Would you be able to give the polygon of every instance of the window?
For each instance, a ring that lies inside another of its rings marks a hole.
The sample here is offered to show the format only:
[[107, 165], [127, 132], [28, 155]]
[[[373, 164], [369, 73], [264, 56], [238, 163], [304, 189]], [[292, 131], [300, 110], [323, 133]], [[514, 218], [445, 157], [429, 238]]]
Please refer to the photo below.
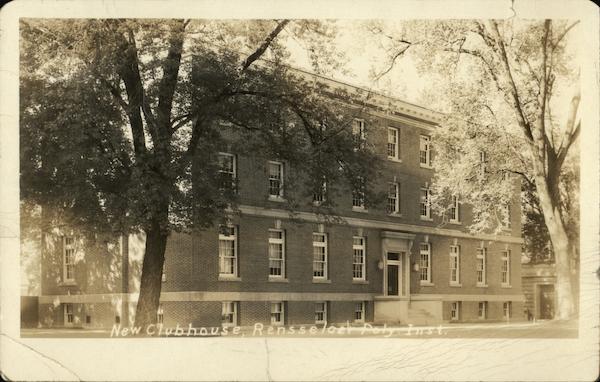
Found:
[[269, 277], [285, 277], [285, 235], [284, 231], [280, 230], [269, 230], [268, 250], [269, 258]]
[[365, 183], [364, 178], [358, 176], [356, 183], [352, 192], [352, 203], [353, 209], [365, 209], [365, 187], [366, 187]]
[[421, 284], [431, 283], [431, 266], [430, 268], [431, 260], [431, 255], [430, 251], [431, 247], [429, 243], [420, 243], [420, 280]]
[[219, 233], [219, 256], [220, 266], [219, 270], [220, 276], [224, 276], [237, 277], [238, 273], [237, 243], [237, 229], [233, 226], [220, 226]]
[[353, 279], [358, 280], [365, 280], [366, 250], [365, 241], [365, 237], [359, 237], [355, 236], [353, 239]]
[[485, 319], [487, 316], [487, 302], [485, 301], [481, 302], [479, 302], [478, 307], [478, 318], [481, 319]]
[[511, 318], [512, 310], [512, 303], [509, 301], [503, 303], [503, 311], [504, 317], [505, 319], [509, 319]]
[[67, 303], [68, 304], [64, 304], [64, 321], [65, 325], [72, 325], [74, 322], [74, 315], [73, 304]]
[[511, 227], [511, 207], [510, 203], [508, 203], [503, 206], [502, 210], [501, 223], [503, 228], [506, 229], [510, 229]]
[[355, 304], [355, 308], [354, 321], [357, 322], [364, 322], [365, 318], [365, 303], [363, 302], [358, 302], [356, 303]]
[[221, 323], [222, 327], [232, 327], [237, 325], [237, 302], [222, 302], [222, 310]]
[[451, 310], [450, 314], [451, 320], [459, 320], [459, 302], [452, 302], [451, 305]]
[[431, 165], [431, 141], [430, 137], [425, 135], [421, 135], [420, 138], [420, 153], [419, 158], [421, 167], [430, 167]]
[[510, 251], [506, 250], [507, 251], [502, 251], [501, 260], [501, 283], [504, 287], [510, 285]]
[[315, 323], [318, 324], [326, 324], [327, 320], [327, 303], [325, 302], [319, 302], [315, 303]]
[[313, 278], [327, 279], [327, 235], [323, 233], [313, 233]]
[[399, 160], [399, 130], [396, 128], [388, 127], [388, 133], [387, 154], [388, 158], [390, 159]]
[[163, 270], [161, 277], [161, 281], [164, 282], [166, 282], [167, 279], [165, 271]]
[[221, 188], [226, 189], [232, 187], [235, 189], [235, 183], [237, 171], [236, 157], [232, 154], [222, 152], [217, 155], [219, 155], [219, 172]]
[[487, 155], [485, 151], [479, 151], [479, 174], [482, 178], [484, 176], [487, 171]]
[[327, 184], [325, 180], [323, 180], [323, 181], [318, 189], [313, 195], [313, 203], [317, 205], [325, 201], [326, 199], [327, 188]]
[[163, 324], [164, 322], [164, 314], [163, 305], [161, 304], [159, 304], [157, 312], [157, 324]]
[[460, 283], [460, 247], [453, 244], [450, 248], [450, 284], [455, 284], [455, 285]]
[[65, 282], [74, 281], [74, 275], [75, 265], [74, 267], [75, 259], [75, 251], [74, 238], [71, 236], [65, 236], [63, 239], [64, 246], [63, 251], [63, 281]]
[[398, 183], [389, 183], [388, 194], [388, 214], [400, 214], [400, 203], [399, 192], [400, 188]]
[[454, 223], [456, 223], [460, 222], [460, 208], [458, 196], [452, 196], [452, 204], [450, 208], [450, 221]]
[[478, 248], [476, 257], [477, 271], [477, 286], [485, 286], [486, 282], [486, 262], [487, 248]]
[[115, 318], [115, 322], [116, 324], [120, 324], [121, 322], [120, 315], [116, 315]]
[[421, 188], [420, 205], [420, 215], [421, 219], [431, 219], [431, 190], [427, 187], [423, 187], [425, 188]]
[[365, 121], [361, 119], [355, 119], [353, 120], [352, 129], [352, 133], [355, 141], [355, 145], [359, 148], [365, 147], [364, 146], [366, 140]]
[[284, 165], [282, 162], [270, 161], [268, 163], [269, 187], [269, 197], [278, 198], [282, 198], [284, 195], [283, 182], [284, 184]]
[[284, 307], [284, 303], [282, 302], [274, 302], [276, 303], [271, 303], [271, 324], [274, 325], [283, 325], [284, 323], [284, 313], [285, 315]]
[[86, 324], [91, 324], [92, 320], [91, 316], [90, 315], [86, 315]]

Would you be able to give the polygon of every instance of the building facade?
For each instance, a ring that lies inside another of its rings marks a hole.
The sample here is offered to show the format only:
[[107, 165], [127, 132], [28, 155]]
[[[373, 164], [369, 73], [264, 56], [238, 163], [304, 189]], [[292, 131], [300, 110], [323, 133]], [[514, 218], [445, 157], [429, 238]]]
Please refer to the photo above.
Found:
[[[270, 325], [359, 323], [426, 324], [520, 320], [524, 318], [524, 297], [521, 290], [521, 255], [519, 186], [515, 180], [515, 197], [508, 207], [510, 220], [504, 223], [502, 234], [471, 235], [466, 228], [472, 221], [471, 208], [456, 197], [449, 216], [443, 219], [431, 210], [430, 191], [435, 153], [431, 133], [441, 121], [440, 115], [424, 108], [376, 94], [372, 104], [386, 104], [391, 112], [384, 112], [375, 106], [364, 111], [366, 117], [354, 119], [354, 130], [381, 155], [384, 165], [376, 186], [387, 192], [386, 205], [378, 208], [366, 207], [360, 191], [349, 190], [336, 200], [343, 222], [327, 222], [309, 208], [299, 208], [292, 217], [284, 205], [288, 180], [298, 176], [291, 165], [275, 158], [263, 159], [234, 152], [227, 147], [219, 154], [223, 172], [237, 181], [241, 214], [232, 216], [230, 223], [192, 235], [173, 233], [167, 245], [158, 321], [168, 327], [178, 324], [204, 327]], [[109, 327], [116, 323], [132, 324], [144, 246], [143, 235], [78, 237], [66, 229], [44, 234], [42, 261], [42, 293], [39, 306], [42, 326]], [[348, 85], [322, 79], [331, 85], [357, 91]], [[321, 202], [324, 195], [315, 195], [306, 204]]]

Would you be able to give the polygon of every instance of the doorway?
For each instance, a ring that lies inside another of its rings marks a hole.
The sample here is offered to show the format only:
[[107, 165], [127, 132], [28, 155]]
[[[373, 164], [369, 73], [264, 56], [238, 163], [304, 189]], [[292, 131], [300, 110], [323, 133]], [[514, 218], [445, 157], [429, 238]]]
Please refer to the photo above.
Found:
[[387, 252], [386, 271], [386, 295], [391, 296], [400, 296], [400, 286], [402, 282], [401, 254], [396, 252]]
[[555, 307], [554, 308], [555, 300], [555, 294], [554, 285], [550, 284], [546, 285], [539, 285], [539, 319], [553, 319], [554, 315]]

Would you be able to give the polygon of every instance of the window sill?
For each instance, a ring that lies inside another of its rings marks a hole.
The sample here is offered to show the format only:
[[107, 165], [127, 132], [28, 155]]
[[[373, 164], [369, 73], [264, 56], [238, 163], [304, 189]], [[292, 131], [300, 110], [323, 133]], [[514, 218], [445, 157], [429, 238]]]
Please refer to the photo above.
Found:
[[457, 220], [449, 220], [450, 225], [451, 224], [458, 225], [462, 225], [462, 222]]
[[501, 288], [509, 289], [512, 288], [512, 285], [506, 284], [501, 284]]
[[435, 286], [435, 284], [430, 282], [420, 282], [420, 286], [427, 286], [425, 287]]
[[462, 287], [462, 284], [460, 283], [450, 283], [449, 286], [452, 287]]
[[422, 168], [429, 169], [433, 169], [433, 166], [420, 163], [420, 167]]
[[284, 197], [280, 196], [269, 195], [268, 198], [269, 201], [278, 202], [282, 203], [286, 202], [286, 199]]
[[388, 213], [388, 216], [396, 218], [401, 218], [404, 216], [400, 213]]
[[313, 278], [312, 281], [314, 283], [320, 283], [327, 284], [331, 284], [331, 280], [327, 279], [321, 279]]
[[420, 216], [420, 220], [425, 221], [432, 221], [434, 220], [430, 217], [428, 217]]
[[352, 281], [353, 284], [361, 284], [366, 285], [364, 284], [369, 284], [369, 281], [366, 280], [354, 279]]
[[389, 156], [387, 157], [388, 161], [389, 161], [397, 163], [402, 163], [402, 160], [398, 158], [394, 157], [389, 157]]
[[359, 207], [353, 206], [351, 210], [355, 212], [368, 213], [368, 210], [367, 209], [363, 207]]
[[476, 287], [485, 288], [489, 287], [488, 286], [487, 284], [476, 284]]
[[286, 278], [269, 277], [268, 282], [279, 283], [289, 283], [289, 280]]
[[77, 282], [74, 280], [69, 280], [67, 281], [63, 281], [59, 283], [59, 286], [65, 287], [70, 286], [77, 286]]
[[229, 276], [219, 275], [218, 280], [219, 281], [234, 281], [238, 282], [242, 281], [241, 277], [233, 276]]

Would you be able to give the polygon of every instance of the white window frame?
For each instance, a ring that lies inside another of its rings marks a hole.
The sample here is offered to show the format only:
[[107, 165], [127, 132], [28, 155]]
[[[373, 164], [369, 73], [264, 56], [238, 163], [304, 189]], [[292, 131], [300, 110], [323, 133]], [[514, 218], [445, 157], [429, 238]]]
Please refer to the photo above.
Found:
[[[360, 323], [365, 322], [366, 309], [366, 305], [364, 301], [359, 301], [361, 302], [355, 302], [354, 317], [354, 322]], [[358, 314], [360, 314], [360, 318], [357, 318]]]
[[[460, 285], [460, 246], [456, 245], [451, 245], [449, 254], [450, 262], [450, 285], [456, 285], [456, 286]], [[453, 278], [453, 272], [455, 276], [453, 280]]]
[[509, 319], [511, 318], [512, 314], [512, 302], [510, 301], [505, 301], [503, 304], [503, 317], [508, 320]]
[[[420, 167], [431, 168], [431, 137], [427, 135], [420, 135], [419, 160]], [[423, 159], [422, 153], [425, 153], [425, 162], [422, 162], [422, 157]]]
[[480, 177], [483, 177], [487, 171], [487, 154], [485, 151], [481, 150], [479, 152], [479, 173]]
[[[420, 206], [419, 210], [420, 214], [420, 220], [431, 220], [431, 189], [428, 187], [421, 187], [420, 192]], [[425, 212], [425, 215], [422, 213]]]
[[476, 266], [477, 276], [476, 280], [477, 282], [477, 286], [487, 286], [487, 247], [481, 247], [477, 248], [476, 261]]
[[[326, 280], [328, 277], [328, 235], [325, 233], [313, 233], [313, 279], [321, 279]], [[315, 257], [316, 254], [314, 250], [318, 248], [323, 248], [323, 253], [324, 259], [317, 260]], [[323, 264], [323, 275], [315, 275], [316, 270], [317, 272], [316, 265], [319, 264]], [[323, 241], [315, 241], [316, 236], [323, 237]]]
[[501, 285], [507, 287], [505, 286], [510, 286], [511, 279], [510, 276], [511, 271], [510, 268], [511, 263], [510, 254], [511, 250], [503, 250], [501, 256]]
[[399, 141], [400, 129], [393, 127], [388, 127], [387, 131], [388, 135], [387, 140], [387, 155], [388, 159], [395, 160], [395, 161], [399, 160]]
[[[285, 306], [284, 302], [280, 301], [281, 302], [271, 302], [271, 311], [270, 309], [271, 315], [270, 314], [271, 319], [271, 325], [275, 325], [279, 326], [284, 325], [285, 321]], [[277, 321], [277, 317], [279, 318]]]
[[452, 204], [450, 210], [450, 222], [453, 223], [460, 223], [460, 204], [459, 199], [457, 195], [453, 195], [452, 198]]
[[[315, 324], [325, 324], [326, 326], [328, 319], [328, 309], [328, 304], [325, 300], [320, 302], [315, 302]], [[321, 316], [320, 318], [318, 317]]]
[[75, 282], [75, 238], [72, 236], [63, 236], [63, 282]]
[[64, 325], [67, 326], [73, 326], [75, 322], [75, 315], [74, 304], [70, 303], [65, 303], [63, 306], [64, 321]]
[[[232, 187], [235, 187], [235, 182], [237, 178], [237, 160], [236, 155], [230, 153], [224, 152], [218, 152], [219, 160], [219, 173], [224, 174], [228, 174], [231, 178], [232, 183]], [[223, 158], [231, 158], [232, 168], [231, 170], [224, 168], [223, 163]]]
[[[274, 278], [281, 279], [285, 278], [286, 274], [285, 269], [286, 258], [285, 247], [285, 231], [280, 229], [269, 229], [268, 248], [269, 270], [269, 278]], [[271, 251], [272, 245], [276, 245], [280, 247], [281, 258], [272, 257], [272, 253]], [[272, 262], [279, 262], [280, 269], [280, 273], [279, 275], [271, 273], [273, 268], [271, 267]], [[271, 237], [272, 233], [280, 234], [280, 238]]]
[[[221, 320], [221, 327], [233, 327], [237, 326], [237, 321], [238, 303], [235, 301], [222, 301]], [[224, 319], [227, 317], [227, 320]], [[231, 317], [231, 319], [228, 318]]]
[[[219, 264], [219, 277], [230, 278], [234, 278], [238, 277], [239, 271], [238, 243], [238, 230], [236, 226], [230, 225], [225, 226], [219, 226], [218, 246]], [[233, 256], [224, 256], [221, 250], [221, 242], [227, 242], [225, 243], [233, 242]], [[225, 265], [225, 259], [229, 259], [233, 264], [233, 272], [223, 272]], [[233, 235], [227, 235], [223, 234], [223, 227], [233, 229]]]
[[365, 198], [366, 192], [366, 186], [365, 181], [362, 177], [358, 177], [357, 180], [358, 186], [361, 188], [353, 188], [352, 193], [352, 210], [359, 210], [363, 211], [366, 210]]
[[157, 324], [164, 324], [164, 308], [162, 304], [160, 302], [157, 311]]
[[400, 184], [397, 182], [389, 182], [388, 185], [388, 197], [387, 202], [388, 214], [394, 215], [398, 215], [401, 213], [400, 204]]
[[[270, 199], [284, 199], [284, 188], [285, 166], [284, 162], [278, 161], [268, 161], [267, 167], [268, 178], [269, 182], [268, 187], [268, 195]], [[271, 176], [271, 165], [278, 166], [279, 171], [279, 179], [273, 178]], [[278, 194], [271, 194], [272, 189], [271, 182], [279, 180]]]
[[431, 244], [427, 242], [421, 242], [419, 246], [419, 278], [420, 284], [431, 284], [431, 249]]
[[486, 301], [480, 301], [478, 304], [478, 318], [481, 319], [486, 319], [488, 314], [488, 302]]
[[456, 301], [455, 302], [451, 302], [450, 309], [450, 318], [452, 321], [459, 320], [460, 318], [460, 302]]
[[501, 219], [501, 224], [502, 228], [507, 230], [511, 229], [511, 203], [509, 202], [503, 206], [503, 209]]
[[[365, 237], [361, 236], [353, 236], [353, 280], [359, 280], [363, 281], [366, 280], [366, 258], [367, 254], [366, 249], [366, 241]], [[359, 257], [363, 260], [361, 262], [357, 262], [357, 257]], [[362, 256], [356, 256], [359, 252]], [[357, 277], [357, 271], [361, 274]]]

